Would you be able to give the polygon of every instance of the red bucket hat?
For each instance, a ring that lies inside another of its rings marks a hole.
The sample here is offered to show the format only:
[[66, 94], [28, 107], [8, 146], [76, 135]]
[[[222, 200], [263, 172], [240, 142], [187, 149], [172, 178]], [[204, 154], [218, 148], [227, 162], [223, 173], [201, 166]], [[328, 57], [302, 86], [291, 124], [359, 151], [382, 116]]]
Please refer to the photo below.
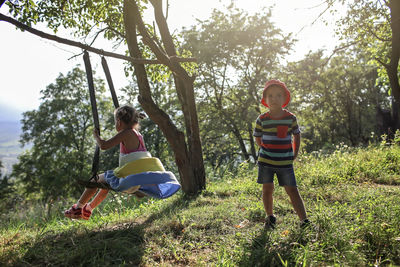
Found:
[[268, 81], [267, 81], [264, 87], [263, 94], [263, 96], [261, 102], [264, 106], [269, 107], [267, 103], [265, 101], [265, 93], [270, 86], [275, 85], [276, 85], [284, 89], [286, 95], [286, 99], [282, 107], [286, 107], [290, 101], [290, 92], [284, 83], [278, 80], [273, 79]]

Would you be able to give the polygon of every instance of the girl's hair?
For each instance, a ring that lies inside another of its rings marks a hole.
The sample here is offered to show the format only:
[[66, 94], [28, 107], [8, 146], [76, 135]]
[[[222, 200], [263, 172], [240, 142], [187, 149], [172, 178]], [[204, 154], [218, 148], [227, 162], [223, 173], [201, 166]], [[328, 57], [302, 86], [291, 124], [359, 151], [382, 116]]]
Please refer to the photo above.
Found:
[[146, 117], [147, 116], [143, 113], [140, 113], [136, 111], [133, 107], [128, 105], [125, 105], [120, 107], [115, 110], [115, 114], [116, 118], [128, 125], [133, 126], [139, 123], [139, 119], [142, 119]]

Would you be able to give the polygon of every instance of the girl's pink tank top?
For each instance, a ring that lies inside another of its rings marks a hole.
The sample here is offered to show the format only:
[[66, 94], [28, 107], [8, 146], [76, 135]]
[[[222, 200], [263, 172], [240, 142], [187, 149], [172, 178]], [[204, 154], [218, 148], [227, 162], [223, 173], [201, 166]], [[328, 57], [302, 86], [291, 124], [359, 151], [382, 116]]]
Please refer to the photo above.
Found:
[[143, 151], [147, 151], [144, 143], [143, 136], [138, 132], [134, 129], [132, 129], [132, 130], [136, 136], [137, 136], [139, 141], [139, 145], [137, 149], [131, 150], [127, 150], [123, 143], [121, 141], [120, 146], [120, 153], [123, 154], [128, 154], [134, 152]]

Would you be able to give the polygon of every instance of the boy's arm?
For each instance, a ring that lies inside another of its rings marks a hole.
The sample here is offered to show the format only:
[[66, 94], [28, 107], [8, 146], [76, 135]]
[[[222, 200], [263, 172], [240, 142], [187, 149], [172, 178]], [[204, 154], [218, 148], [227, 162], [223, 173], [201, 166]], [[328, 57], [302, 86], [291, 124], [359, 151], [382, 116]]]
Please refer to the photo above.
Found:
[[262, 145], [262, 141], [261, 137], [255, 137], [255, 140], [258, 146], [261, 147]]
[[300, 133], [293, 135], [294, 139], [293, 144], [294, 155], [294, 159], [296, 159], [297, 156], [300, 148], [300, 142], [301, 138], [300, 137]]
[[253, 135], [255, 139], [256, 144], [260, 147], [262, 147], [262, 133], [263, 135], [262, 128], [260, 118], [260, 116], [259, 116], [256, 121], [255, 127], [254, 130]]

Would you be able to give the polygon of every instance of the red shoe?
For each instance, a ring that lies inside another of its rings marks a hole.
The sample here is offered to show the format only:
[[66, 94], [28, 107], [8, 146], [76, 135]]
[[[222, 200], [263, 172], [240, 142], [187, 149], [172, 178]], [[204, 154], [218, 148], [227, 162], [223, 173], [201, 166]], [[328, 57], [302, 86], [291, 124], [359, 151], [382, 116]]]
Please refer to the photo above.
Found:
[[81, 216], [81, 218], [85, 220], [89, 220], [90, 217], [92, 213], [91, 211], [87, 209], [88, 204], [85, 204], [82, 209]]
[[77, 208], [77, 206], [75, 203], [72, 207], [64, 212], [64, 216], [69, 218], [72, 219], [82, 219], [82, 208]]

